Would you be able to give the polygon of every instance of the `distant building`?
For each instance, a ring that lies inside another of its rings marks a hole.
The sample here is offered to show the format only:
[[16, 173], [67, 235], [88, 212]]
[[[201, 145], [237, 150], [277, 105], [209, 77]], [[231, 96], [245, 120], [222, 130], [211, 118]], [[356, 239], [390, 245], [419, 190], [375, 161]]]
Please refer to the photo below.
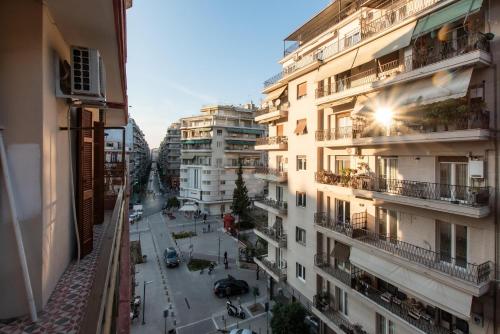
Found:
[[170, 125], [164, 138], [160, 145], [159, 152], [158, 161], [160, 176], [163, 181], [169, 188], [179, 190], [180, 160], [181, 153], [180, 151], [181, 147], [180, 138], [180, 122], [175, 122]]
[[230, 211], [239, 161], [243, 163], [244, 176], [250, 197], [262, 195], [267, 182], [254, 177], [255, 169], [264, 163], [265, 153], [254, 150], [255, 141], [265, 135], [265, 128], [254, 121], [255, 110], [252, 104], [244, 107], [228, 105], [211, 105], [201, 108], [201, 115], [181, 119], [181, 146], [180, 187], [180, 199], [184, 202], [194, 201], [199, 205], [199, 209], [211, 214], [219, 214]]
[[157, 162], [159, 152], [159, 148], [154, 148], [152, 149], [151, 150], [151, 161], [156, 162]]

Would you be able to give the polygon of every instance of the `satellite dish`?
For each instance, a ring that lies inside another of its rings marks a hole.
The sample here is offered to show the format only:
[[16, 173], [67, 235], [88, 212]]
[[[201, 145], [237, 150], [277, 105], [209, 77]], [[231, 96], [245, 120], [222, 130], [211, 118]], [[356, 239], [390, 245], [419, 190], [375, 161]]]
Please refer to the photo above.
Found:
[[281, 102], [280, 99], [276, 99], [275, 102], [275, 106], [279, 106]]

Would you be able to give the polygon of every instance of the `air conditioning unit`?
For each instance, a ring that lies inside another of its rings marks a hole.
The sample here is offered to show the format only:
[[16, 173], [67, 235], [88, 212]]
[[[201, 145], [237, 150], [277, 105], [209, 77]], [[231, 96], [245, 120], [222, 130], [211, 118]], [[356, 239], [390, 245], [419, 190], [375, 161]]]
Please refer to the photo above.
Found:
[[484, 177], [484, 161], [480, 160], [470, 160], [469, 163], [469, 173], [471, 178], [479, 179], [483, 179]]
[[55, 66], [56, 72], [56, 97], [76, 99], [85, 102], [89, 102], [98, 103], [106, 101], [106, 83], [104, 63], [99, 51], [96, 49], [86, 47], [72, 46], [70, 52], [70, 63], [62, 60], [57, 57]]

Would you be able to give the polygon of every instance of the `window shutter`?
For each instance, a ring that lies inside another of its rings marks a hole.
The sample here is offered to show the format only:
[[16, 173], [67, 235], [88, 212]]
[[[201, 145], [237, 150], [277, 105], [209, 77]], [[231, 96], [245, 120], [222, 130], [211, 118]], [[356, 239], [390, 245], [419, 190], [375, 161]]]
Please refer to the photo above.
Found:
[[[78, 209], [77, 207], [78, 228], [81, 250], [81, 257], [83, 257], [91, 252], [93, 248], [93, 158], [93, 135], [91, 129], [78, 130], [78, 143], [77, 164], [78, 190], [77, 199]], [[78, 108], [78, 126], [82, 128], [92, 128], [92, 112]]]
[[104, 220], [104, 144], [104, 122], [94, 122], [94, 160], [94, 183], [93, 187], [94, 193], [94, 224], [101, 224]]
[[305, 81], [297, 86], [297, 98], [299, 98], [307, 95], [307, 84]]

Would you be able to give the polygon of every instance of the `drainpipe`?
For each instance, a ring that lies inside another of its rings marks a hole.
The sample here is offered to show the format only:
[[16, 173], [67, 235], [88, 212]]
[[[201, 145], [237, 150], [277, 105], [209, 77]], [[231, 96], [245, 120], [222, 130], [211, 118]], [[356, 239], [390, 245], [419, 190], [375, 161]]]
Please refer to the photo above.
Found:
[[3, 128], [0, 127], [0, 157], [3, 174], [7, 192], [10, 211], [18, 250], [18, 254], [24, 280], [24, 284], [26, 292], [26, 295], [29, 307], [31, 319], [33, 322], [37, 322], [37, 315], [35, 302], [31, 283], [29, 273], [26, 257], [23, 241], [16, 208], [14, 200], [13, 188], [11, 182], [10, 175], [7, 162], [7, 158], [2, 133]]

